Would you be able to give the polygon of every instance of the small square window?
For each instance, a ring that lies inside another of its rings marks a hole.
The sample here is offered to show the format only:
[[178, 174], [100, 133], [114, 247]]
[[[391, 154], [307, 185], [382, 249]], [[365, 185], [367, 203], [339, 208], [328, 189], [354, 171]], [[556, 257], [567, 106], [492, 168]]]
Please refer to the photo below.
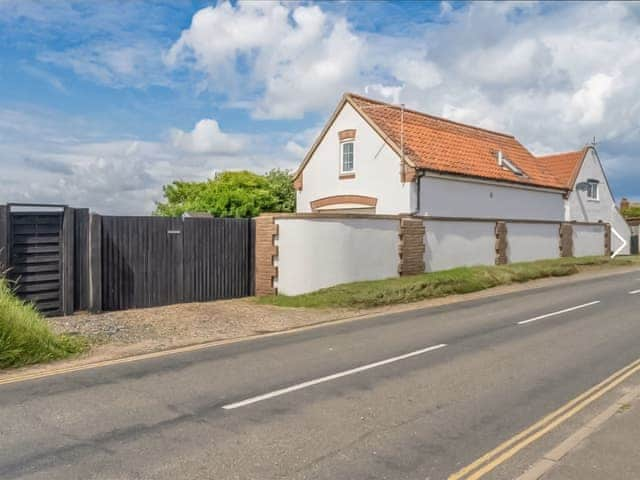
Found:
[[587, 186], [586, 190], [587, 194], [587, 198], [593, 200], [599, 200], [599, 182], [596, 180], [588, 180], [587, 182]]
[[354, 172], [354, 142], [343, 142], [341, 147], [342, 151], [341, 168], [341, 172], [343, 173]]

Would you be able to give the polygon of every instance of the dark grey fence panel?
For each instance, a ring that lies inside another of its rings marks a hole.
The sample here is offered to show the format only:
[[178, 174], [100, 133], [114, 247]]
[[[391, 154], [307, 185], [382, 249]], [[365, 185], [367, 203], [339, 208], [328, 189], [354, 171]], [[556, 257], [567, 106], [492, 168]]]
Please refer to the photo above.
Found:
[[8, 266], [8, 208], [4, 205], [0, 205], [0, 276], [2, 275]]
[[191, 302], [251, 296], [253, 288], [253, 258], [252, 221], [248, 219], [214, 218], [185, 218], [184, 223], [184, 302]]
[[35, 304], [40, 311], [47, 315], [56, 315], [62, 313], [65, 306], [64, 302], [63, 281], [64, 276], [63, 263], [63, 211], [43, 212], [13, 212], [9, 209], [9, 270], [8, 277], [16, 283], [16, 292], [18, 296]]
[[156, 306], [182, 302], [182, 221], [178, 219], [155, 217], [118, 217], [102, 216], [102, 309], [107, 310], [115, 310]]
[[90, 294], [90, 279], [89, 275], [90, 271], [89, 258], [89, 209], [75, 209], [75, 219], [74, 242], [75, 249], [74, 254], [74, 311], [86, 310], [89, 308]]

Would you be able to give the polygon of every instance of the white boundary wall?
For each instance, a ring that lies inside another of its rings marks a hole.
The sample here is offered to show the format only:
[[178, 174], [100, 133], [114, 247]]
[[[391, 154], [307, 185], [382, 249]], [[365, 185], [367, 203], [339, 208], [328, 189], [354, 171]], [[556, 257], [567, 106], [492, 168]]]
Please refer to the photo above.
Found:
[[424, 259], [426, 272], [444, 270], [461, 266], [490, 265], [495, 264], [495, 222], [490, 222], [425, 220], [425, 250]]
[[541, 224], [511, 223], [507, 222], [507, 237], [508, 241], [507, 256], [509, 262], [522, 262], [547, 259], [559, 258], [560, 254], [559, 247], [559, 232], [560, 224]]
[[[278, 251], [272, 262], [276, 270], [272, 284], [281, 294], [296, 295], [343, 283], [398, 277], [400, 261], [400, 244], [401, 222], [398, 216], [324, 216], [303, 214], [299, 216], [275, 217], [278, 232], [273, 241]], [[426, 272], [444, 270], [461, 266], [494, 265], [496, 261], [496, 220], [433, 218], [422, 218], [425, 230], [423, 258]], [[507, 259], [508, 263], [560, 258], [560, 222], [549, 223], [505, 220], [507, 231]], [[606, 224], [571, 224], [573, 229], [573, 252], [576, 257], [604, 254], [604, 236]]]
[[596, 225], [573, 225], [573, 253], [575, 257], [590, 256], [596, 256], [605, 255], [603, 233], [604, 226]]
[[345, 218], [277, 218], [278, 234], [276, 241], [278, 248], [278, 255], [276, 265], [278, 269], [278, 278], [275, 285], [279, 293], [293, 295], [304, 293], [339, 284], [363, 280], [374, 280], [398, 276], [398, 245], [399, 219]]

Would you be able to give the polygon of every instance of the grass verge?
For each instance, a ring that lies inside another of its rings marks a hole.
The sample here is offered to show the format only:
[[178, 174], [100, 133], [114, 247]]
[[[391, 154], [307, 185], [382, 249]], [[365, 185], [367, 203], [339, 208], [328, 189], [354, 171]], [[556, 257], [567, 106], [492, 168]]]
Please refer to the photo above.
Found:
[[640, 259], [636, 257], [622, 257], [611, 260], [607, 257], [582, 257], [580, 258], [566, 258], [519, 263], [500, 266], [463, 267], [412, 276], [392, 278], [383, 280], [349, 283], [323, 289], [303, 295], [289, 296], [284, 295], [260, 297], [257, 301], [262, 304], [268, 304], [285, 307], [328, 308], [369, 308], [410, 302], [456, 294], [463, 294], [514, 283], [519, 283], [542, 278], [568, 276], [590, 267], [625, 266], [640, 264]]
[[82, 338], [57, 335], [51, 331], [46, 321], [32, 305], [24, 302], [15, 297], [5, 279], [0, 277], [0, 369], [15, 367], [65, 358], [79, 353], [87, 349], [87, 343]]

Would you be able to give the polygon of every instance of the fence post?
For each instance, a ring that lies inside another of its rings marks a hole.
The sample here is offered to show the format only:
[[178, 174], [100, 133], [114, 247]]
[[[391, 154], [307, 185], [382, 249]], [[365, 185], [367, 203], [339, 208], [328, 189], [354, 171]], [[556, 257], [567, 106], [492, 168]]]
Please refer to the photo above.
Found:
[[495, 247], [496, 254], [495, 265], [503, 265], [508, 263], [507, 248], [508, 248], [507, 227], [506, 223], [503, 221], [497, 221], [495, 227], [495, 234], [496, 238]]
[[75, 209], [75, 226], [74, 279], [74, 311], [88, 310], [89, 296], [89, 276], [89, 209], [86, 208]]
[[559, 243], [560, 257], [574, 257], [573, 238], [573, 226], [568, 223], [561, 223], [559, 231], [560, 239]]
[[5, 205], [0, 205], [0, 275], [2, 275], [9, 266], [8, 259], [8, 226], [9, 216], [8, 207]]
[[73, 208], [65, 207], [63, 215], [62, 242], [63, 249], [62, 254], [62, 311], [64, 315], [71, 315], [74, 310], [74, 261], [75, 213]]
[[88, 242], [89, 246], [89, 311], [93, 313], [99, 313], [102, 309], [102, 219], [100, 215], [91, 213], [89, 221], [89, 238]]

